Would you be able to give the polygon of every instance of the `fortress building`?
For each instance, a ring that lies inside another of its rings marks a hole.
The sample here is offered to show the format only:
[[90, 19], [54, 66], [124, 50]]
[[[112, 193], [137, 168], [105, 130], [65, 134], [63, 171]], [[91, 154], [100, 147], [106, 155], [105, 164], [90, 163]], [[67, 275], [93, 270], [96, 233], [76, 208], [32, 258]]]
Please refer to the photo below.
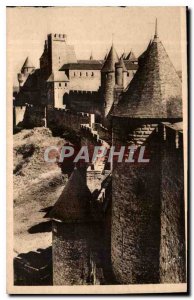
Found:
[[137, 61], [132, 51], [128, 54], [124, 53], [119, 57], [113, 44], [104, 60], [96, 61], [91, 55], [90, 60], [77, 61], [73, 47], [68, 45], [66, 35], [49, 35], [40, 61], [40, 69], [35, 70], [28, 59], [22, 68], [20, 90], [15, 100], [16, 104], [21, 102], [21, 96], [33, 102], [35, 90], [33, 83], [39, 88], [39, 97], [33, 107], [27, 107], [28, 117], [36, 127], [37, 109], [44, 105], [47, 109], [45, 117], [48, 126], [55, 133], [62, 134], [68, 130], [75, 133], [79, 145], [91, 147], [104, 145], [108, 148], [116, 146], [117, 156], [121, 146], [133, 146], [139, 154], [143, 145], [146, 150], [147, 162], [118, 162], [114, 159], [108, 164], [107, 157], [102, 161], [87, 163], [81, 167], [72, 163], [69, 179], [61, 195], [47, 216], [52, 220], [52, 228], [53, 281], [55, 285], [86, 284], [135, 284], [158, 283], [181, 283], [186, 282], [185, 219], [182, 113], [182, 90], [181, 81], [158, 35], [156, 22], [155, 35]]
[[95, 113], [97, 117], [104, 115], [104, 106], [105, 108], [105, 115], [109, 111], [115, 87], [125, 89], [133, 77], [138, 67], [136, 57], [129, 55], [122, 64], [115, 65], [116, 62], [119, 63], [119, 58], [113, 45], [105, 59], [99, 60], [94, 60], [92, 54], [88, 60], [78, 60], [73, 46], [68, 44], [66, 34], [49, 34], [45, 43], [43, 52], [40, 58], [40, 69], [35, 69], [29, 59], [27, 58], [18, 76], [19, 86], [19, 92], [15, 97], [15, 106], [22, 105], [26, 103], [41, 106], [47, 105], [51, 108], [67, 108], [78, 112]]

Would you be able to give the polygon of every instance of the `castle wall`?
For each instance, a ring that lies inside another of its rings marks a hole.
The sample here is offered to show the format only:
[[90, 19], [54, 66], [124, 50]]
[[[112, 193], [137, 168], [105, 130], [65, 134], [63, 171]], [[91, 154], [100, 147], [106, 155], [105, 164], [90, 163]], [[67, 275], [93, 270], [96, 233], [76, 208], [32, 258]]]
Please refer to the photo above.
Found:
[[157, 143], [154, 144], [154, 155], [151, 155], [150, 163], [120, 163], [113, 169], [112, 190], [112, 215], [111, 244], [111, 256], [113, 271], [118, 283], [126, 284], [155, 283], [159, 282], [159, 255], [160, 233], [160, 198], [159, 200], [160, 188], [159, 159], [159, 153]]
[[70, 90], [85, 91], [98, 91], [99, 88], [101, 83], [101, 71], [99, 70], [70, 70], [69, 73], [70, 86]]
[[[148, 141], [146, 148], [147, 153], [151, 155], [151, 159], [150, 163], [140, 164], [134, 164], [130, 163], [130, 166], [120, 164], [113, 170], [112, 223], [112, 246], [111, 253], [113, 269], [118, 282], [123, 283], [155, 283], [159, 282], [164, 283], [185, 282], [185, 229], [184, 194], [183, 161], [183, 149], [182, 132], [176, 128], [177, 125], [159, 125], [159, 131], [152, 134]], [[114, 136], [118, 145], [119, 142], [119, 126], [116, 126]]]
[[45, 126], [45, 108], [40, 106], [27, 105], [26, 108], [22, 124], [23, 127], [26, 128], [40, 127]]
[[76, 56], [75, 54], [74, 47], [70, 45], [67, 44], [67, 36], [64, 34], [51, 34], [47, 37], [50, 41], [48, 44], [51, 49], [49, 49], [49, 51], [51, 54], [52, 67], [52, 71], [59, 70], [63, 65], [64, 64], [69, 63], [73, 63], [77, 62]]
[[90, 121], [91, 115], [90, 115], [86, 113], [74, 113], [68, 110], [62, 109], [48, 109], [47, 113], [48, 127], [57, 132], [62, 132], [68, 129], [71, 130], [78, 132], [80, 131], [80, 125], [90, 123]]
[[88, 240], [90, 236], [90, 225], [82, 223], [78, 224], [65, 223], [53, 221], [53, 231], [53, 239], [52, 243], [53, 247], [53, 285], [81, 285], [89, 283], [90, 269], [90, 249]]
[[65, 93], [68, 94], [69, 92], [69, 83], [65, 82], [55, 82], [54, 85], [54, 107], [57, 108], [64, 108], [63, 99]]
[[83, 91], [84, 92], [76, 91], [71, 91], [70, 90], [69, 95], [64, 95], [64, 104], [66, 104], [67, 108], [71, 109], [72, 111], [77, 112], [81, 111], [87, 113], [95, 114], [98, 121], [99, 120], [100, 120], [102, 115], [103, 99], [101, 94], [97, 92], [93, 92]]
[[45, 115], [45, 111], [44, 107], [38, 106], [36, 106], [30, 105], [29, 104], [25, 106], [14, 106], [13, 111], [14, 109], [14, 126], [16, 126], [18, 125], [24, 128], [27, 128], [40, 127], [45, 125], [45, 121], [44, 119]]
[[182, 133], [174, 130], [166, 126], [165, 131], [165, 139], [163, 143], [162, 153], [161, 174], [161, 235], [160, 258], [160, 281], [163, 283], [173, 283], [184, 282], [186, 281], [185, 274], [185, 229], [184, 206], [184, 187], [183, 156]]

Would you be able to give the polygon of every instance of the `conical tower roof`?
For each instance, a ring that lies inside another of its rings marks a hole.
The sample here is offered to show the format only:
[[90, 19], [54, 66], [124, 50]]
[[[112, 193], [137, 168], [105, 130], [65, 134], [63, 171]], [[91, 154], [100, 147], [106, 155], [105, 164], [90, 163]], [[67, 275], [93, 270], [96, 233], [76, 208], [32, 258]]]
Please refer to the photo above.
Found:
[[123, 68], [123, 72], [127, 72], [127, 70], [122, 56], [117, 64], [116, 62], [116, 66], [119, 66]]
[[149, 42], [149, 43], [146, 49], [138, 58], [138, 63], [139, 65], [143, 62], [146, 55], [147, 54], [150, 47], [153, 41], [152, 38]]
[[143, 64], [139, 66], [138, 70], [128, 87], [128, 89], [119, 102], [114, 111], [113, 115], [132, 118], [160, 118], [164, 119], [169, 118], [182, 118], [182, 90], [180, 78], [170, 60], [162, 43], [156, 33], [153, 41], [147, 50]]
[[27, 57], [22, 67], [22, 69], [27, 68], [34, 68], [34, 66], [31, 62], [29, 58], [30, 57]]
[[93, 57], [93, 53], [91, 51], [90, 60], [94, 60]]
[[81, 222], [89, 220], [89, 213], [91, 194], [79, 170], [75, 169], [69, 179], [61, 195], [50, 212], [48, 217], [66, 222]]
[[126, 51], [124, 51], [121, 56], [120, 58], [126, 59], [126, 55], [127, 56], [125, 52]]
[[127, 57], [126, 56], [126, 60], [128, 60], [132, 62], [137, 61], [137, 59], [133, 51], [131, 50]]
[[107, 57], [102, 68], [102, 72], [114, 72], [115, 70], [115, 63], [119, 62], [119, 58], [117, 53], [114, 47], [114, 45], [112, 45]]

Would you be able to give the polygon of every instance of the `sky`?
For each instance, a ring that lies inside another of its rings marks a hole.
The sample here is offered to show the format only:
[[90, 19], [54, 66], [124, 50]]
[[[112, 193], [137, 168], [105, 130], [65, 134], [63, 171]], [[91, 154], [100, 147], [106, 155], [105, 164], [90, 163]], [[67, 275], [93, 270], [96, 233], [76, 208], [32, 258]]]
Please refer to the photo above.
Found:
[[12, 74], [14, 85], [17, 83], [17, 74], [20, 70], [26, 57], [29, 56], [35, 67], [39, 67], [39, 59], [42, 53], [44, 45], [44, 41], [49, 33], [56, 33], [67, 34], [68, 38], [68, 44], [74, 45], [76, 54], [78, 59], [89, 59], [91, 51], [94, 59], [103, 59], [113, 40], [116, 49], [119, 56], [123, 51], [128, 52], [132, 49], [137, 57], [144, 51], [154, 34], [155, 21], [156, 17], [158, 21], [158, 34], [172, 62], [177, 70], [181, 70], [181, 7], [79, 7], [50, 7], [46, 8], [36, 7], [17, 7], [15, 8], [7, 8], [7, 60], [9, 70]]

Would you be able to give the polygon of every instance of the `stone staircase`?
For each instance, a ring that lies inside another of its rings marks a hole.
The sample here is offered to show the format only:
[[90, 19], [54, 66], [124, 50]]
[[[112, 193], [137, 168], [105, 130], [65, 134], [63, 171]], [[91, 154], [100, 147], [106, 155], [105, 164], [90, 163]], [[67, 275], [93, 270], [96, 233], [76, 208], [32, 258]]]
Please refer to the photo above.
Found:
[[129, 134], [129, 138], [128, 143], [130, 144], [134, 144], [138, 146], [139, 146], [143, 145], [146, 141], [147, 139], [157, 127], [159, 125], [155, 124], [151, 124], [147, 125], [144, 125], [141, 127], [135, 129], [132, 134]]

